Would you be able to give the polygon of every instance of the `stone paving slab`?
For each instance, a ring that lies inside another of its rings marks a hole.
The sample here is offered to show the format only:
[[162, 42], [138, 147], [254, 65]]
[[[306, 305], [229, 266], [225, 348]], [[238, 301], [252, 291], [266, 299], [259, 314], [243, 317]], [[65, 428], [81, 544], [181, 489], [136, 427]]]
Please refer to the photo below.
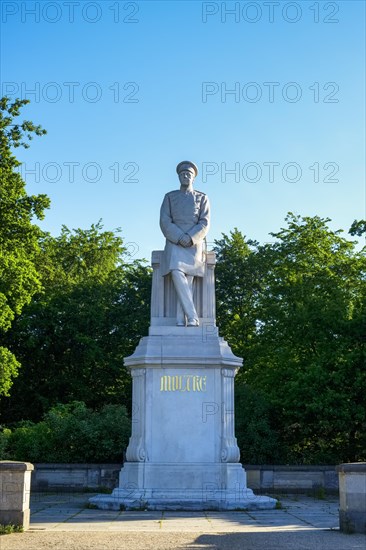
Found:
[[338, 499], [319, 500], [309, 497], [280, 497], [282, 508], [276, 510], [204, 512], [142, 511], [111, 511], [92, 509], [87, 509], [89, 494], [43, 495], [36, 494], [31, 499], [31, 523], [30, 530], [65, 531], [110, 531], [187, 532], [229, 532], [281, 530], [338, 529]]
[[90, 494], [44, 495], [34, 494], [31, 499], [31, 526], [29, 531], [0, 537], [0, 550], [366, 550], [366, 537], [362, 535], [345, 535], [338, 530], [338, 499], [317, 500], [310, 497], [279, 497], [283, 508], [275, 510], [207, 512], [191, 512], [109, 511], [86, 508]]

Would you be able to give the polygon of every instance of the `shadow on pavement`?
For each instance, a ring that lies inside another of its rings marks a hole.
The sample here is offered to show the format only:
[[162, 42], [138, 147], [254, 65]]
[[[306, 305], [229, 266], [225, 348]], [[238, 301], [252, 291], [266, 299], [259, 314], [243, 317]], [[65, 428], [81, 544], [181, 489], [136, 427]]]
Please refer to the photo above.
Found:
[[305, 531], [294, 531], [257, 533], [231, 533], [204, 534], [197, 536], [193, 543], [184, 547], [190, 550], [357, 550], [365, 550], [366, 546], [366, 537], [362, 535], [346, 535], [338, 531], [324, 530], [322, 531], [309, 529]]

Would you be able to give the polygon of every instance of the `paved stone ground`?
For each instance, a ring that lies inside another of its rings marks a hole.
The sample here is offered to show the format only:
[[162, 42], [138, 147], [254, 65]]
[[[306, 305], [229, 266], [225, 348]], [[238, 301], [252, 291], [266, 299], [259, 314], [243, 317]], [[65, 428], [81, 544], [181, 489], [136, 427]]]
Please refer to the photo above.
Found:
[[366, 550], [366, 537], [362, 535], [346, 535], [338, 531], [338, 501], [335, 497], [320, 501], [310, 497], [279, 497], [283, 508], [278, 510], [239, 512], [153, 512], [105, 511], [85, 508], [91, 494], [34, 494], [31, 500], [31, 529], [24, 533], [8, 535], [0, 537], [0, 550], [182, 550], [348, 550]]

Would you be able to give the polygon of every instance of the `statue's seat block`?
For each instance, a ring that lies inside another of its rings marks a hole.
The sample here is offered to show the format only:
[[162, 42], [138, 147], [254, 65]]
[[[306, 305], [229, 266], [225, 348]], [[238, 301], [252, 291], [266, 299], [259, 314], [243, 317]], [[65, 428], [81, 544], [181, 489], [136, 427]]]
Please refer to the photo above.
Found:
[[[152, 286], [151, 313], [151, 326], [176, 326], [177, 298], [172, 279], [170, 274], [163, 276], [161, 270], [163, 251], [153, 251], [152, 256], [153, 277]], [[215, 292], [214, 281], [215, 253], [210, 251], [205, 254], [205, 272], [203, 277], [195, 277], [193, 285], [193, 298], [196, 309], [200, 319], [200, 324], [204, 323], [214, 325], [215, 323]]]

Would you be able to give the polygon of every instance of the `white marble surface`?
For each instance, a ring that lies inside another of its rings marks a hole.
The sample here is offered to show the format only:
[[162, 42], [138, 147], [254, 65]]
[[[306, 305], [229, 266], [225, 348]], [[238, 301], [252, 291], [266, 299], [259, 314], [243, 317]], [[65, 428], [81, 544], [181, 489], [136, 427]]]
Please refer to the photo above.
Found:
[[207, 509], [274, 508], [276, 500], [266, 497], [257, 497], [247, 488], [245, 471], [239, 462], [240, 455], [235, 436], [234, 425], [234, 377], [242, 362], [240, 358], [234, 356], [224, 339], [219, 337], [216, 327], [213, 334], [203, 337], [200, 328], [160, 327], [151, 328], [149, 337], [142, 338], [134, 354], [124, 361], [130, 369], [133, 379], [133, 400], [132, 433], [126, 455], [128, 461], [121, 470], [119, 487], [111, 496], [99, 495], [90, 501], [102, 508], [118, 509], [121, 504], [129, 509], [137, 508], [143, 503], [150, 510], [167, 509]]
[[172, 282], [161, 274], [161, 252], [154, 251], [152, 261], [154, 269], [152, 291], [152, 311], [149, 335], [141, 339], [134, 353], [125, 359], [125, 365], [130, 369], [133, 381], [132, 432], [126, 455], [127, 461], [121, 470], [119, 486], [111, 496], [101, 495], [92, 498], [91, 502], [104, 509], [137, 508], [177, 510], [181, 509], [200, 510], [206, 509], [273, 508], [277, 500], [266, 497], [257, 497], [247, 488], [245, 471], [239, 462], [240, 453], [235, 436], [234, 407], [234, 378], [243, 361], [234, 355], [227, 343], [219, 334], [215, 321], [214, 269], [216, 256], [212, 253], [206, 255], [205, 274], [194, 293], [195, 305], [200, 314], [200, 327], [176, 327], [175, 322], [176, 299]]

